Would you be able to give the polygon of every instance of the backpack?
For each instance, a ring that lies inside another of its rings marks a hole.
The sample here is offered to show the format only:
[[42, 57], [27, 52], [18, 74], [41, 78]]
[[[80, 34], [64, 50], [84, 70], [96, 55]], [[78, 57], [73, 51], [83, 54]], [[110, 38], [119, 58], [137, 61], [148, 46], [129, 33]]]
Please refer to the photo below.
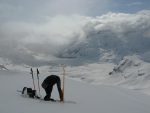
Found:
[[24, 87], [22, 91], [22, 95], [25, 96], [27, 96], [31, 98], [37, 97], [36, 94], [36, 90], [32, 90], [32, 88], [30, 88]]

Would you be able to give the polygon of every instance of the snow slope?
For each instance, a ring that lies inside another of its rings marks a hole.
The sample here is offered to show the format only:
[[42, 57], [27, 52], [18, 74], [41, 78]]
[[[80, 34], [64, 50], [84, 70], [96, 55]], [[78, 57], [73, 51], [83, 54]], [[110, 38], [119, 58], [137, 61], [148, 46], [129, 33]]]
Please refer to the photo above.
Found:
[[[68, 78], [66, 81], [65, 98], [65, 100], [71, 100], [76, 102], [76, 104], [62, 103], [53, 103], [30, 99], [21, 97], [16, 91], [18, 89], [22, 89], [24, 85], [25, 86], [31, 87], [32, 85], [32, 81], [31, 76], [30, 74], [26, 72], [8, 71], [1, 70], [0, 73], [0, 91], [1, 89], [0, 98], [0, 112], [3, 113], [51, 113], [84, 113], [92, 113], [90, 112], [99, 113], [149, 113], [150, 111], [149, 107], [150, 105], [150, 100], [149, 96], [142, 94], [138, 93], [135, 91], [130, 90], [118, 87], [111, 86], [101, 85], [96, 86], [81, 82], [72, 80]], [[58, 98], [58, 95], [56, 90], [55, 90], [52, 95], [53, 98]], [[46, 73], [42, 73], [41, 75], [40, 73], [40, 82], [43, 80], [46, 75], [43, 75]], [[43, 90], [42, 91], [42, 96], [46, 95], [45, 94]]]

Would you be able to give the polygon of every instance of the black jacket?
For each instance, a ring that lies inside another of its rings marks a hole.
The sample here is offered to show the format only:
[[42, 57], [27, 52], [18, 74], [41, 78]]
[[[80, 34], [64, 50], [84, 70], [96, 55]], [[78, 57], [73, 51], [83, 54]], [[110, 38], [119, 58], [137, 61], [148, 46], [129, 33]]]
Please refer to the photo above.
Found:
[[45, 90], [48, 86], [52, 86], [51, 87], [55, 84], [60, 84], [60, 77], [56, 75], [51, 75], [46, 78], [45, 79], [42, 84], [42, 86]]

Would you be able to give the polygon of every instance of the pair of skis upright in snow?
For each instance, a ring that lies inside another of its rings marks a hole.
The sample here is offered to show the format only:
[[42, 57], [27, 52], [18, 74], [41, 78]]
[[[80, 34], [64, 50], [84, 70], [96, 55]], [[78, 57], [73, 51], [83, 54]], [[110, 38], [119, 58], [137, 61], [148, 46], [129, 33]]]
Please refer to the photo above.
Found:
[[[41, 97], [40, 89], [39, 78], [39, 73], [40, 75], [38, 68], [37, 69], [37, 76], [38, 84], [39, 96]], [[30, 73], [32, 76], [33, 84], [34, 90], [36, 90], [35, 87], [35, 83], [34, 78], [33, 69], [31, 67], [31, 73]]]

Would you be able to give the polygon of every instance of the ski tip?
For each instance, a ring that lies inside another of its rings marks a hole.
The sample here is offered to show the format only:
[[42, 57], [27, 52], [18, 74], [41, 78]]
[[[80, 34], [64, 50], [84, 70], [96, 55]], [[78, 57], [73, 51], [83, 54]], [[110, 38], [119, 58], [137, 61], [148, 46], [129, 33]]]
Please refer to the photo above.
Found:
[[32, 75], [33, 71], [32, 68], [30, 70]]
[[40, 74], [38, 68], [37, 69], [37, 74]]

